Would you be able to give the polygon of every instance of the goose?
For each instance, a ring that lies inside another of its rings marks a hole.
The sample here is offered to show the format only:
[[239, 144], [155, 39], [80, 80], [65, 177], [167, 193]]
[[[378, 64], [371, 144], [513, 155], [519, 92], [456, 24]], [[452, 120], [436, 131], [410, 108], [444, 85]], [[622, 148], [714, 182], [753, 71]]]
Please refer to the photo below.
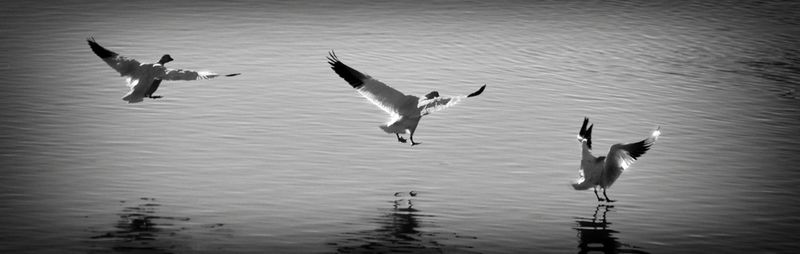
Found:
[[[593, 123], [587, 128], [589, 121], [588, 117], [585, 118], [577, 139], [582, 143], [582, 152], [581, 167], [579, 171], [580, 177], [577, 181], [573, 182], [572, 187], [576, 190], [586, 190], [590, 188], [594, 188], [594, 193], [599, 201], [616, 202], [607, 196], [606, 191], [620, 176], [624, 170], [631, 166], [632, 163], [650, 149], [661, 133], [659, 127], [651, 133], [651, 135], [645, 139], [637, 142], [625, 144], [619, 143], [611, 146], [610, 150], [606, 156], [594, 157], [591, 152], [592, 144], [591, 135], [593, 127]], [[597, 189], [598, 187], [602, 188], [605, 199], [599, 197]]]
[[399, 135], [408, 133], [411, 147], [422, 143], [420, 142], [414, 142], [413, 136], [421, 117], [454, 105], [467, 98], [478, 96], [483, 92], [486, 86], [485, 84], [476, 91], [468, 95], [448, 97], [440, 97], [438, 91], [433, 91], [422, 97], [407, 95], [383, 83], [348, 66], [341, 62], [332, 50], [327, 58], [334, 72], [346, 81], [364, 97], [390, 115], [389, 121], [384, 125], [378, 126], [385, 132], [391, 134], [396, 134], [397, 140], [402, 143], [407, 143], [406, 139]]
[[[120, 55], [101, 46], [92, 38], [87, 41], [93, 52], [122, 76], [126, 77], [130, 91], [121, 98], [129, 103], [134, 103], [141, 102], [145, 97], [153, 99], [157, 99], [163, 97], [153, 94], [158, 88], [163, 80], [193, 80], [210, 79], [221, 75], [209, 72], [180, 69], [166, 69], [165, 64], [174, 60], [169, 54], [163, 55], [159, 61], [155, 63], [143, 64], [134, 59]], [[223, 75], [228, 77], [240, 75], [240, 73]]]

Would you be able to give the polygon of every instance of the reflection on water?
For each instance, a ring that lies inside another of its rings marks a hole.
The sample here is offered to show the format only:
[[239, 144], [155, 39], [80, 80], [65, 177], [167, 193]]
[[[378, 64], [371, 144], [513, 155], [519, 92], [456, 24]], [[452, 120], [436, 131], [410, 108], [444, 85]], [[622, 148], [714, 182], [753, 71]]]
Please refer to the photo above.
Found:
[[800, 99], [800, 96], [797, 95], [796, 90], [797, 89], [792, 88], [788, 90], [781, 94], [782, 97], [787, 98], [796, 99]]
[[604, 253], [648, 253], [639, 247], [628, 244], [622, 243], [614, 235], [621, 232], [614, 230], [609, 226], [613, 223], [607, 221], [607, 214], [614, 206], [603, 204], [599, 204], [595, 209], [594, 213], [592, 218], [577, 218], [576, 222], [578, 227], [574, 229], [578, 231], [579, 249], [579, 253], [601, 252]]
[[415, 208], [414, 201], [419, 195], [413, 191], [408, 193], [402, 192], [395, 193], [395, 199], [391, 202], [393, 207], [389, 209], [381, 209], [381, 216], [368, 221], [379, 225], [376, 229], [342, 234], [344, 239], [329, 245], [338, 246], [336, 252], [341, 253], [440, 253], [447, 252], [470, 253], [472, 247], [468, 246], [449, 245], [445, 243], [449, 240], [458, 239], [475, 239], [475, 237], [463, 236], [455, 233], [431, 232], [433, 215], [426, 214]]
[[750, 75], [777, 82], [786, 91], [782, 96], [790, 98], [797, 98], [793, 95], [800, 84], [800, 78], [796, 75], [787, 75], [787, 73], [800, 73], [800, 51], [793, 49], [788, 49], [778, 54], [770, 56], [750, 59], [739, 61], [745, 68], [737, 72], [746, 75]]
[[[132, 202], [120, 201], [121, 205], [125, 206], [119, 214], [119, 218], [114, 225], [114, 230], [108, 231], [89, 229], [93, 234], [90, 238], [90, 253], [124, 252], [129, 253], [167, 253], [182, 252], [186, 250], [190, 250], [189, 245], [192, 235], [186, 231], [190, 229], [190, 217], [163, 216], [159, 210], [161, 204], [157, 203], [155, 198], [144, 197]], [[204, 225], [200, 227], [212, 231], [225, 225], [221, 223], [209, 225]]]

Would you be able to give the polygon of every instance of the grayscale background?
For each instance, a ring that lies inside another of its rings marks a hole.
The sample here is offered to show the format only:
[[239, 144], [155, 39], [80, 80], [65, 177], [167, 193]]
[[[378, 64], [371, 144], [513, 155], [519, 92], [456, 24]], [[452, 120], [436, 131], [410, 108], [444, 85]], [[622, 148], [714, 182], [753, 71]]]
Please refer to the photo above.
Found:
[[[126, 0], [122, 1], [62, 1], [55, 5], [33, 1], [3, 1], [0, 5], [0, 171], [0, 253], [368, 253], [386, 251], [424, 253], [568, 253], [594, 250], [645, 253], [790, 253], [799, 248], [800, 202], [796, 189], [800, 186], [800, 95], [789, 92], [800, 84], [800, 3], [794, 1], [157, 1]], [[484, 94], [422, 120], [414, 139], [424, 143], [411, 149], [377, 127], [386, 121], [385, 113], [362, 98], [329, 68], [325, 58], [332, 48], [343, 62], [404, 92], [420, 96], [434, 89], [444, 96], [466, 94], [487, 83]], [[568, 184], [577, 178], [581, 147], [575, 138], [585, 115], [593, 120], [595, 155], [603, 155], [612, 144], [642, 140], [658, 125], [664, 133], [653, 148], [624, 173], [608, 194], [619, 201], [612, 206], [599, 205], [591, 191], [573, 191]], [[155, 62], [165, 53], [176, 59], [167, 66], [226, 73], [241, 72], [241, 76], [189, 82], [165, 81], [157, 93], [165, 98], [130, 105], [120, 99], [127, 91], [125, 80], [91, 52], [85, 38], [92, 37], [108, 49], [143, 62]], [[392, 195], [417, 191], [417, 197]]]

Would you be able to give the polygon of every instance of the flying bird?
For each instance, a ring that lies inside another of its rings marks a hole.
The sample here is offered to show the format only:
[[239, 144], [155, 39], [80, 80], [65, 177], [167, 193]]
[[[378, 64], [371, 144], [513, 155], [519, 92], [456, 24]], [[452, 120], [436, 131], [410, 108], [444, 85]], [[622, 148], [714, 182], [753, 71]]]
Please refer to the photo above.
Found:
[[464, 96], [440, 97], [438, 91], [433, 91], [422, 97], [407, 95], [381, 82], [346, 65], [339, 60], [332, 50], [327, 57], [333, 71], [346, 81], [359, 93], [368, 100], [389, 114], [390, 118], [386, 124], [379, 127], [387, 133], [392, 134], [396, 134], [397, 140], [402, 143], [407, 143], [406, 139], [399, 135], [408, 133], [412, 146], [420, 144], [422, 142], [414, 142], [413, 136], [421, 117], [454, 105], [467, 98], [478, 96], [484, 91], [486, 85], [484, 85], [474, 92]]
[[[162, 97], [153, 94], [158, 88], [163, 80], [193, 80], [210, 79], [221, 75], [220, 74], [209, 72], [180, 69], [166, 69], [165, 64], [174, 60], [169, 54], [164, 54], [158, 62], [143, 64], [134, 59], [120, 55], [101, 46], [92, 38], [87, 41], [93, 52], [111, 67], [127, 79], [128, 86], [130, 90], [122, 99], [130, 103], [142, 102], [144, 98], [158, 99]], [[227, 77], [239, 75], [240, 73], [223, 75]]]
[[[660, 127], [653, 131], [651, 135], [647, 138], [638, 142], [625, 144], [619, 143], [611, 146], [610, 150], [606, 156], [594, 157], [591, 152], [592, 146], [591, 134], [593, 127], [593, 123], [587, 128], [589, 119], [585, 118], [578, 136], [579, 141], [582, 145], [582, 155], [580, 172], [580, 178], [571, 185], [576, 190], [585, 190], [593, 188], [598, 201], [616, 202], [607, 196], [606, 191], [620, 176], [625, 169], [629, 168], [634, 161], [648, 151], [660, 135]], [[598, 187], [603, 189], [604, 199], [599, 196], [597, 189]]]

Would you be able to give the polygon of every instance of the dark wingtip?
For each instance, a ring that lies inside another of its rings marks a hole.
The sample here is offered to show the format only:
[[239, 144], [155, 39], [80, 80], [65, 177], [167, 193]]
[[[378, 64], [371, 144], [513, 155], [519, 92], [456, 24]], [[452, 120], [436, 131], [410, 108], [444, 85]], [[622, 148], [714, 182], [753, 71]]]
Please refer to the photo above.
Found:
[[234, 74], [228, 74], [224, 76], [226, 77], [231, 77], [241, 75], [241, 73], [232, 73]]
[[484, 90], [486, 86], [487, 85], [483, 85], [480, 89], [475, 92], [472, 93], [467, 96], [468, 97], [472, 97], [480, 95]]
[[[580, 131], [579, 132], [579, 137], [586, 139], [587, 147], [590, 149], [592, 149], [591, 133], [593, 128], [593, 124], [590, 125], [588, 123], [590, 122], [589, 121], [588, 117], [585, 117]], [[587, 129], [587, 125], [589, 125], [589, 127]]]
[[108, 58], [116, 56], [117, 54], [111, 51], [106, 49], [98, 44], [94, 39], [93, 37], [89, 38], [91, 39], [87, 38], [87, 41], [90, 46], [92, 50], [98, 57], [103, 58]]
[[587, 147], [590, 149], [592, 149], [592, 134], [593, 124], [591, 124], [588, 128], [586, 132], [585, 137], [587, 140]]
[[365, 75], [350, 67], [341, 62], [335, 54], [334, 50], [331, 50], [327, 58], [332, 70], [338, 75], [351, 85], [352, 87], [357, 89], [363, 85], [363, 81], [366, 77]]
[[647, 142], [650, 140], [646, 139], [629, 145], [626, 147], [629, 147], [628, 150], [629, 155], [634, 159], [637, 159], [644, 154], [650, 149], [653, 144], [652, 142]]
[[326, 57], [328, 60], [328, 62], [331, 66], [331, 68], [335, 67], [335, 64], [338, 62], [340, 62], [338, 58], [335, 54], [334, 50], [330, 50], [329, 53], [330, 54]]
[[589, 121], [588, 117], [585, 117], [581, 128], [579, 131], [579, 135], [580, 137], [584, 137], [585, 135], [587, 126]]
[[339, 62], [339, 61], [335, 54], [333, 50], [330, 50], [328, 56], [326, 56], [327, 59], [329, 64], [330, 64], [332, 69], [334, 68], [337, 62]]

